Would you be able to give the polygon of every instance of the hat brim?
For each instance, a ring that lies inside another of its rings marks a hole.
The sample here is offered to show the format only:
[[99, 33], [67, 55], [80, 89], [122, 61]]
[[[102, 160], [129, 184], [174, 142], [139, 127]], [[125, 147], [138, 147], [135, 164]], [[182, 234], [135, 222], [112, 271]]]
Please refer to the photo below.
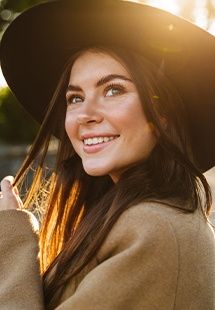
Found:
[[158, 66], [163, 64], [165, 73], [176, 87], [186, 106], [193, 149], [196, 160], [204, 172], [215, 165], [215, 45], [215, 37], [191, 23], [179, 17], [151, 6], [128, 1], [114, 0], [104, 1], [63, 0], [48, 2], [31, 8], [17, 17], [7, 29], [2, 39], [0, 51], [1, 63], [3, 73], [9, 86], [19, 101], [35, 120], [41, 123], [48, 104], [59, 79], [63, 67], [75, 49], [95, 45], [114, 45], [131, 49], [142, 54]]

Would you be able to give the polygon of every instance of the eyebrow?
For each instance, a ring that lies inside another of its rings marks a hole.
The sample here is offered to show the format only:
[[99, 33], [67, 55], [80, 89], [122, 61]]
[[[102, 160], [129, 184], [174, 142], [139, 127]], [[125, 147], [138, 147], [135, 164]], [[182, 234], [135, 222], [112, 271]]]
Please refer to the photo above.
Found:
[[[115, 74], [112, 74], [105, 76], [98, 80], [96, 84], [94, 85], [97, 87], [99, 87], [113, 80], [118, 79], [125, 80], [123, 81], [128, 81], [133, 83], [133, 81], [129, 78], [126, 77], [126, 76]], [[82, 91], [81, 87], [77, 85], [69, 84], [66, 91]]]
[[102, 86], [103, 85], [113, 80], [118, 79], [119, 79], [132, 82], [132, 80], [131, 79], [126, 77], [122, 75], [113, 74], [109, 74], [111, 75], [108, 75], [104, 77], [103, 77], [96, 83], [96, 87]]

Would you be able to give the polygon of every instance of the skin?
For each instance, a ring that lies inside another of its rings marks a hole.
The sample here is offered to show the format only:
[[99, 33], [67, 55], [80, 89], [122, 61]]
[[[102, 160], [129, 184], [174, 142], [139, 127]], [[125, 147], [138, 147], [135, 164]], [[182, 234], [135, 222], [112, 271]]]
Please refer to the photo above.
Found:
[[22, 209], [23, 205], [21, 200], [19, 196], [18, 189], [14, 186], [13, 185], [14, 178], [11, 176], [6, 176], [1, 182], [0, 202], [0, 211], [3, 210], [4, 210]]
[[[98, 176], [109, 174], [115, 183], [118, 181], [120, 176], [125, 170], [148, 157], [155, 145], [157, 141], [150, 125], [146, 119], [136, 87], [125, 67], [118, 61], [108, 54], [94, 51], [87, 51], [77, 59], [72, 68], [66, 96], [67, 98], [67, 110], [65, 122], [66, 131], [75, 150], [82, 160], [83, 166], [85, 170], [89, 175]], [[90, 145], [86, 145], [83, 140], [104, 137], [112, 138], [110, 141], [94, 144], [89, 140]]]
[[[148, 157], [157, 142], [152, 129], [145, 116], [136, 87], [125, 67], [118, 61], [106, 53], [102, 53], [87, 51], [78, 58], [72, 68], [68, 87], [66, 95], [67, 101], [67, 110], [65, 122], [66, 131], [75, 150], [82, 160], [83, 166], [86, 172], [93, 176], [99, 176], [109, 174], [116, 184], [120, 176], [125, 170]], [[7, 176], [1, 181], [0, 204], [0, 210], [22, 209], [23, 207], [17, 188], [13, 186], [13, 176]], [[96, 144], [92, 142], [96, 137], [96, 142], [101, 141]], [[89, 141], [87, 145], [85, 141]]]

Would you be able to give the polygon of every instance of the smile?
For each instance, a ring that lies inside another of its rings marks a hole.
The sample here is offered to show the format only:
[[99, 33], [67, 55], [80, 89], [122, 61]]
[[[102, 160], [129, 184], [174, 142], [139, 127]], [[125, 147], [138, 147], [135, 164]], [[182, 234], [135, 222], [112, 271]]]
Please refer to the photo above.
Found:
[[109, 137], [96, 137], [85, 139], [84, 140], [84, 145], [94, 145], [104, 143], [106, 143], [117, 138], [119, 136], [113, 136]]

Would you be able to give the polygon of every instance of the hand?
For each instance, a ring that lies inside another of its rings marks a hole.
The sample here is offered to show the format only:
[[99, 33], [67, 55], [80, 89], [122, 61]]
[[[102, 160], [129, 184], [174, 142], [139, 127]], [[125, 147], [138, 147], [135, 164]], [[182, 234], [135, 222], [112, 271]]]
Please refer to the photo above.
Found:
[[6, 176], [1, 182], [0, 201], [0, 211], [6, 210], [17, 209], [21, 209], [23, 208], [23, 204], [19, 196], [18, 190], [16, 186], [13, 186], [13, 184], [14, 178], [11, 176]]

